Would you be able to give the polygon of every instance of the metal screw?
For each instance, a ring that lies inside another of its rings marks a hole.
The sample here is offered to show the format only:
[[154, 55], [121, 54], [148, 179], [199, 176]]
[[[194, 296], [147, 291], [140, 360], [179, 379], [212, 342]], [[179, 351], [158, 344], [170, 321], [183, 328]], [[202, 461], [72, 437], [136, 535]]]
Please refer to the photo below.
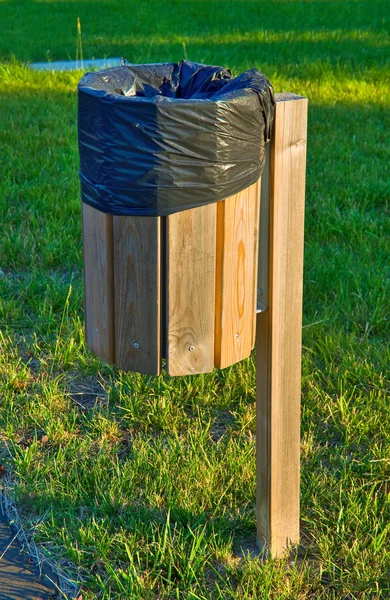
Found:
[[136, 349], [140, 348], [139, 347], [139, 343], [138, 342], [134, 342], [133, 347]]
[[237, 332], [234, 337], [235, 337], [236, 341], [237, 340], [239, 339], [239, 335]]
[[187, 349], [191, 352], [195, 350], [195, 347], [192, 345]]
[[96, 333], [100, 333], [99, 332], [98, 328], [95, 329]]

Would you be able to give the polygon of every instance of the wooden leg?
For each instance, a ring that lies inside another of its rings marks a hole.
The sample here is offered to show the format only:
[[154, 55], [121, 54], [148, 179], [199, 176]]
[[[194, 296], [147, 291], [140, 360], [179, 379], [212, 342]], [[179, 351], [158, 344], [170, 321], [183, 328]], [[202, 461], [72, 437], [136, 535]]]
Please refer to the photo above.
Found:
[[307, 99], [291, 94], [278, 94], [277, 99], [273, 134], [270, 152], [270, 182], [269, 265], [269, 292], [268, 309], [257, 316], [256, 352], [257, 370], [256, 394], [257, 399], [257, 543], [274, 557], [280, 556], [288, 546], [299, 543], [300, 438], [301, 348], [302, 310], [303, 242], [307, 120]]

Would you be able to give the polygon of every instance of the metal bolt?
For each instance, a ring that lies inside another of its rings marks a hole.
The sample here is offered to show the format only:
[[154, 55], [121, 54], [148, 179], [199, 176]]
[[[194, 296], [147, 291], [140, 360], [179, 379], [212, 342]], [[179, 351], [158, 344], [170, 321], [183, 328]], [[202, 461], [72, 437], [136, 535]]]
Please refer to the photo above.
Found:
[[195, 350], [195, 347], [192, 345], [187, 349], [191, 352]]
[[96, 333], [100, 333], [99, 332], [98, 328], [95, 329]]
[[237, 332], [234, 337], [235, 337], [236, 341], [237, 340], [239, 339], [239, 335]]
[[139, 343], [138, 342], [134, 342], [133, 347], [136, 349], [140, 348], [139, 347]]

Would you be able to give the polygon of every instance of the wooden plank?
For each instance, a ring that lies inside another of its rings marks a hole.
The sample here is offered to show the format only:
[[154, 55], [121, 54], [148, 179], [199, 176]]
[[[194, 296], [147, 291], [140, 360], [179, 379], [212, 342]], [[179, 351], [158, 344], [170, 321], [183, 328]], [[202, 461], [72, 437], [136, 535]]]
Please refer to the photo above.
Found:
[[301, 351], [303, 251], [306, 148], [307, 120], [307, 99], [291, 94], [278, 95], [276, 108], [271, 151], [270, 197], [269, 278], [269, 309], [257, 315], [257, 342], [256, 346], [257, 374], [257, 530], [258, 544], [270, 551], [273, 556], [280, 556], [288, 546], [299, 542], [300, 417]]
[[85, 333], [88, 347], [93, 352], [103, 361], [110, 363], [115, 363], [114, 322], [114, 286], [113, 263], [113, 233], [112, 216], [101, 212], [83, 203], [82, 208], [83, 234], [84, 278]]
[[125, 216], [114, 216], [113, 221], [114, 228], [115, 330], [116, 364], [120, 369], [155, 375], [160, 374], [161, 364], [161, 332], [160, 300], [161, 294], [161, 254], [160, 250], [161, 244], [161, 221], [159, 217]]
[[259, 182], [256, 183], [237, 194], [218, 203], [217, 222], [217, 248], [215, 332], [215, 367], [220, 368], [225, 368], [249, 356], [254, 345], [254, 323], [256, 311], [257, 291], [257, 265], [259, 206], [260, 199]]
[[214, 321], [216, 242], [216, 204], [210, 204], [170, 215], [166, 218], [167, 226], [167, 265], [166, 282], [167, 304], [167, 370], [170, 375], [183, 375], [210, 372], [214, 366]]

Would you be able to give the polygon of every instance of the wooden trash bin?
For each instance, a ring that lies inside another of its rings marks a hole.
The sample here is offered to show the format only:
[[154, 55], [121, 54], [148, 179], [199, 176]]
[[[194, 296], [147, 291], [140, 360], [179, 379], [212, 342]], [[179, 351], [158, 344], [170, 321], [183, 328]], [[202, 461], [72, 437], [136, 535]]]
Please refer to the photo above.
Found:
[[[209, 372], [215, 367], [223, 368], [249, 356], [256, 340], [256, 368], [257, 542], [264, 552], [279, 557], [290, 545], [299, 543], [301, 349], [304, 218], [307, 120], [307, 99], [290, 93], [277, 94], [273, 130], [262, 180], [233, 196], [219, 202], [173, 214], [167, 217], [120, 217], [109, 215], [83, 204], [83, 226], [86, 336], [89, 347], [104, 361], [116, 364], [123, 369], [158, 375], [164, 357], [169, 375], [182, 375]], [[257, 291], [257, 278], [262, 289]]]
[[159, 375], [164, 357], [168, 374], [172, 376], [205, 373], [229, 366], [249, 356], [255, 344], [257, 285], [257, 266], [260, 193], [259, 181], [237, 194], [219, 202], [179, 212], [166, 217], [111, 216], [83, 203], [83, 241], [84, 251], [86, 339], [89, 347], [99, 358], [124, 370]]
[[148, 65], [124, 65], [98, 73], [87, 73], [79, 83], [79, 135], [81, 191], [83, 202], [83, 223], [86, 335], [88, 346], [103, 360], [117, 365], [120, 369], [158, 375], [165, 359], [167, 373], [172, 376], [205, 373], [229, 366], [249, 356], [255, 342], [260, 195], [259, 177], [264, 164], [265, 144], [269, 139], [275, 105], [273, 89], [267, 78], [256, 69], [250, 69], [234, 78], [228, 69], [183, 60], [178, 63], [160, 63]]

